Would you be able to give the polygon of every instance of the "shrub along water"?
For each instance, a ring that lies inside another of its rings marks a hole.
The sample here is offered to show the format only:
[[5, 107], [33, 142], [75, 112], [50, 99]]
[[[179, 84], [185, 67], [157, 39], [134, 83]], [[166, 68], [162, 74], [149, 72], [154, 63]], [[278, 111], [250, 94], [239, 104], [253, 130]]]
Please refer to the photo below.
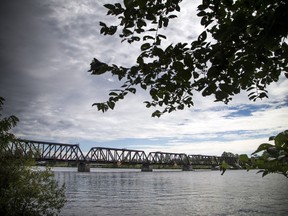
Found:
[[[44, 215], [57, 215], [66, 202], [65, 195], [65, 185], [59, 186], [53, 176], [53, 174], [49, 168], [43, 171], [32, 169], [32, 166], [35, 165], [35, 161], [31, 158], [27, 157], [17, 157], [14, 152], [8, 151], [9, 144], [17, 142], [17, 138], [9, 131], [14, 128], [19, 120], [16, 116], [3, 117], [0, 112], [0, 215], [27, 215], [31, 216]], [[2, 107], [4, 102], [4, 98], [0, 97], [0, 111], [2, 111]]]

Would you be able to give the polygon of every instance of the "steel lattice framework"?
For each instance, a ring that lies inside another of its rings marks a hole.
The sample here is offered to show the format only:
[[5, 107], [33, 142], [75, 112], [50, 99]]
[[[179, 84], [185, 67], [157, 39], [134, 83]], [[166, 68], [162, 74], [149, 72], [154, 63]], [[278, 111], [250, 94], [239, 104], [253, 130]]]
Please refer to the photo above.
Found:
[[216, 156], [199, 155], [188, 155], [189, 159], [189, 161], [190, 161], [192, 165], [219, 165], [220, 163], [220, 157]]
[[112, 148], [92, 147], [85, 157], [87, 161], [91, 162], [106, 163], [115, 163], [140, 164], [145, 163], [146, 159], [147, 159], [146, 155], [144, 151], [135, 150], [123, 149]]
[[150, 152], [148, 155], [147, 160], [149, 163], [154, 164], [161, 164], [178, 165], [191, 164], [187, 155], [182, 153], [176, 153], [158, 152]]
[[198, 155], [188, 155], [191, 165], [219, 165], [224, 161], [229, 164], [231, 165], [236, 164], [240, 163], [239, 162], [238, 158], [234, 157], [222, 157], [216, 156]]
[[82, 161], [86, 160], [81, 150], [77, 144], [72, 144], [56, 143], [39, 141], [23, 140], [18, 140], [17, 142], [11, 143], [8, 144], [5, 150], [9, 152], [17, 157], [24, 156], [28, 156], [33, 158], [36, 160], [47, 160], [68, 161]]
[[[4, 151], [9, 152], [16, 157], [27, 156], [31, 157], [39, 161], [47, 161], [51, 160], [58, 161], [64, 161], [92, 163], [109, 163], [132, 164], [179, 165], [210, 165], [212, 166], [219, 165], [224, 161], [228, 164], [232, 165], [239, 164], [239, 159], [236, 157], [225, 157], [201, 155], [187, 155], [183, 153], [152, 152], [150, 152], [147, 157], [144, 151], [140, 150], [123, 149], [99, 147], [94, 147], [90, 149], [86, 156], [84, 156], [78, 144], [70, 144], [46, 142], [41, 141], [23, 140], [18, 140], [17, 142], [11, 143], [8, 145], [4, 145], [5, 147]], [[0, 148], [4, 148], [2, 144]]]

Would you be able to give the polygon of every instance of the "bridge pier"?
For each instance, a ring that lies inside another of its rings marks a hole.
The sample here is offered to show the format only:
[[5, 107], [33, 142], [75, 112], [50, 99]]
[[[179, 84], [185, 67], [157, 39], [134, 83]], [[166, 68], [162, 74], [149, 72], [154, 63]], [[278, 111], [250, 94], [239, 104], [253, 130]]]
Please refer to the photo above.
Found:
[[79, 162], [81, 163], [78, 163], [78, 172], [90, 172], [90, 168], [89, 164], [83, 162]]
[[149, 164], [142, 164], [142, 166], [141, 171], [144, 172], [152, 172], [153, 170], [153, 165]]
[[191, 164], [184, 164], [182, 168], [182, 171], [193, 171], [193, 168]]

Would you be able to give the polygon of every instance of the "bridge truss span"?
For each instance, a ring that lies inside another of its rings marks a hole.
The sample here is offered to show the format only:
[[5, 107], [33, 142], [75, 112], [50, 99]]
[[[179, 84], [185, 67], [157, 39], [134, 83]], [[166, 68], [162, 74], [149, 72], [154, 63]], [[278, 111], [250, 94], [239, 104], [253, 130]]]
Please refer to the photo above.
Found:
[[200, 165], [200, 167], [209, 166], [213, 168], [220, 165], [224, 160], [230, 167], [239, 167], [239, 157], [225, 157], [202, 155], [189, 155], [182, 153], [174, 153], [155, 151], [157, 152], [150, 152], [147, 156], [143, 150], [134, 150], [122, 148], [123, 149], [116, 148], [96, 147], [92, 147], [86, 155], [84, 156], [78, 144], [70, 144], [46, 142], [42, 141], [24, 140], [19, 139], [18, 141], [0, 146], [0, 150], [8, 152], [16, 157], [29, 157], [33, 158], [37, 161], [55, 161], [76, 162], [78, 165], [78, 170], [82, 170], [84, 171], [89, 170], [90, 164], [97, 163], [107, 164], [110, 163], [121, 165], [122, 164], [129, 164], [134, 165], [139, 164], [143, 164], [143, 170], [151, 171], [153, 169], [153, 165], [166, 165], [171, 166], [178, 165], [182, 166], [183, 170], [192, 170], [192, 166]]
[[220, 157], [216, 156], [200, 155], [188, 155], [189, 161], [190, 161], [192, 165], [220, 165], [221, 161], [220, 162]]
[[189, 159], [186, 154], [182, 153], [176, 153], [158, 152], [150, 152], [147, 157], [148, 161], [152, 164], [165, 164], [172, 165], [185, 165], [190, 164]]
[[78, 144], [72, 144], [56, 143], [40, 141], [23, 140], [19, 139], [17, 142], [9, 143], [6, 150], [10, 152], [16, 156], [28, 156], [33, 158], [38, 161], [46, 160], [46, 161], [50, 160], [61, 161], [82, 161], [86, 160]]
[[124, 149], [96, 147], [92, 147], [85, 157], [87, 161], [91, 162], [102, 163], [106, 163], [135, 164], [142, 164], [146, 162], [147, 161], [147, 157], [144, 151], [136, 150]]

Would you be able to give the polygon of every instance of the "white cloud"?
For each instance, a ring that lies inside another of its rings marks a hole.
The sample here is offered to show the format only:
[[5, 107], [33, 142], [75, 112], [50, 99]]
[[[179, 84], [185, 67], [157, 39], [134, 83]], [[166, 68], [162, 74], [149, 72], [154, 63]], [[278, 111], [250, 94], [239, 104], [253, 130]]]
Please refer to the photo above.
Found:
[[[121, 142], [121, 148], [126, 148], [125, 143], [133, 148], [148, 151], [162, 151], [220, 155], [224, 151], [230, 151], [236, 153], [246, 153], [254, 151], [259, 144], [267, 140], [269, 136], [274, 135], [288, 127], [288, 112], [285, 97], [288, 93], [287, 84], [287, 79], [283, 79], [269, 87], [271, 99], [254, 102], [249, 101], [245, 92], [236, 96], [232, 102], [227, 106], [221, 103], [214, 103], [212, 97], [203, 98], [200, 94], [195, 94], [195, 107], [165, 115], [159, 119], [151, 117], [152, 109], [145, 108], [143, 101], [147, 100], [148, 94], [140, 91], [135, 95], [131, 95], [116, 105], [115, 110], [104, 113], [99, 112], [91, 104], [106, 100], [110, 89], [117, 88], [122, 84], [109, 75], [97, 76], [92, 76], [87, 71], [91, 60], [95, 57], [105, 62], [127, 66], [133, 65], [138, 54], [137, 44], [131, 46], [125, 43], [120, 44], [120, 38], [100, 35], [99, 21], [110, 21], [102, 4], [109, 1], [52, 1], [34, 4], [47, 9], [43, 17], [37, 13], [29, 12], [29, 20], [34, 20], [34, 25], [31, 31], [31, 35], [26, 31], [28, 42], [18, 38], [19, 46], [15, 44], [12, 50], [20, 50], [25, 58], [22, 63], [20, 57], [17, 61], [17, 69], [11, 68], [15, 76], [8, 83], [16, 77], [22, 77], [16, 82], [17, 95], [6, 83], [6, 95], [12, 95], [7, 101], [7, 105], [11, 112], [19, 117], [21, 121], [15, 131], [19, 137], [30, 139], [59, 142], [80, 143], [83, 148], [91, 147], [96, 143], [102, 146], [109, 145], [119, 146]], [[189, 10], [197, 3], [186, 1], [182, 1], [183, 6], [179, 20], [171, 21], [172, 28], [166, 28], [169, 35], [167, 42], [188, 41], [200, 32], [199, 19], [195, 17], [195, 12]], [[30, 56], [31, 47], [36, 48], [40, 55], [34, 54]], [[38, 40], [33, 41], [33, 32], [38, 32]], [[246, 110], [250, 113], [236, 115], [239, 110]], [[25, 87], [31, 89], [27, 95]], [[17, 29], [13, 29], [13, 33], [17, 33]], [[25, 85], [19, 85], [22, 81]], [[46, 42], [41, 43], [42, 39]]]

